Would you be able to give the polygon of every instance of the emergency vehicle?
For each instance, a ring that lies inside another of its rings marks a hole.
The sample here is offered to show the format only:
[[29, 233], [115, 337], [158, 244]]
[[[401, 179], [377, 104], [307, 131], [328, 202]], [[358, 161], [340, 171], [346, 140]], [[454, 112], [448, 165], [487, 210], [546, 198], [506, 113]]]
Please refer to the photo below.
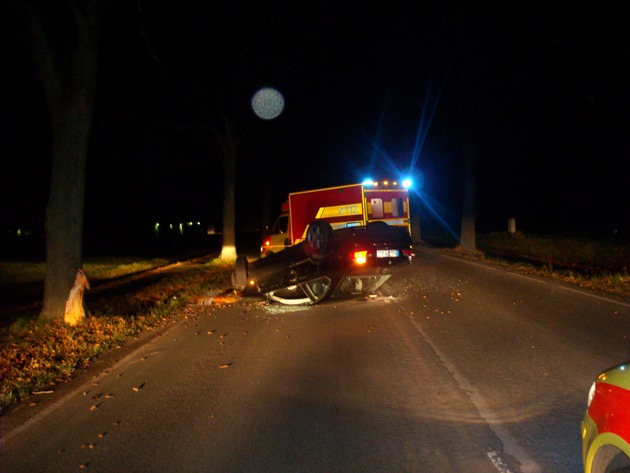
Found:
[[410, 181], [368, 181], [358, 184], [354, 184], [290, 193], [287, 200], [282, 206], [282, 212], [272, 227], [271, 234], [264, 239], [260, 251], [263, 257], [299, 243], [305, 239], [308, 226], [313, 220], [324, 220], [330, 223], [333, 230], [357, 226], [363, 226], [372, 222], [383, 222], [391, 226], [405, 227], [411, 236], [409, 196]]
[[587, 408], [581, 425], [582, 435], [582, 456], [585, 473], [625, 472], [630, 471], [630, 363], [625, 363], [602, 372], [591, 386], [588, 397]]

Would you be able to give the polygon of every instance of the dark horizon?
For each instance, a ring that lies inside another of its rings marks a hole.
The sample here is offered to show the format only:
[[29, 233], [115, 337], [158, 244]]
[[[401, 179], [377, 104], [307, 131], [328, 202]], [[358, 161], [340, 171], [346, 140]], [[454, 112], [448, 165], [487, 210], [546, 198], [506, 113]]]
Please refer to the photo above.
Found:
[[[478, 232], [506, 231], [508, 218], [516, 218], [517, 229], [527, 233], [576, 234], [628, 238], [628, 202], [623, 161], [630, 155], [627, 127], [630, 122], [630, 80], [628, 12], [551, 2], [541, 12], [517, 5], [462, 5], [458, 2], [399, 3], [385, 8], [369, 4], [301, 6], [275, 2], [247, 7], [229, 2], [212, 5], [192, 2], [182, 5], [157, 1], [143, 3], [140, 14], [133, 5], [112, 5], [107, 15], [101, 40], [99, 81], [88, 163], [85, 217], [86, 239], [113, 227], [143, 229], [157, 221], [199, 221], [220, 226], [222, 177], [220, 157], [207, 139], [208, 117], [218, 100], [236, 101], [246, 133], [238, 153], [237, 214], [240, 221], [260, 221], [264, 214], [274, 218], [288, 192], [359, 182], [368, 175], [393, 178], [413, 174], [423, 228], [459, 233], [462, 194], [461, 149], [463, 103], [474, 134]], [[41, 234], [50, 176], [50, 128], [44, 97], [26, 48], [17, 33], [18, 26], [6, 8], [1, 10], [4, 31], [1, 124], [0, 225], [4, 234], [22, 227]], [[248, 106], [255, 91], [268, 85], [282, 92], [286, 108], [274, 120], [260, 120]]]

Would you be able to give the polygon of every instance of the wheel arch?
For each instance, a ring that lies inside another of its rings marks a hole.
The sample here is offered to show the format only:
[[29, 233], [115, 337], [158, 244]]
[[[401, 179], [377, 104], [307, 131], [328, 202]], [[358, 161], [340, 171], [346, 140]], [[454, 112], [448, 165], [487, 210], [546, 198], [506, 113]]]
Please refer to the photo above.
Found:
[[597, 448], [590, 465], [590, 469], [586, 469], [591, 473], [626, 473], [630, 472], [630, 458], [627, 453], [617, 446], [613, 444], [605, 444]]

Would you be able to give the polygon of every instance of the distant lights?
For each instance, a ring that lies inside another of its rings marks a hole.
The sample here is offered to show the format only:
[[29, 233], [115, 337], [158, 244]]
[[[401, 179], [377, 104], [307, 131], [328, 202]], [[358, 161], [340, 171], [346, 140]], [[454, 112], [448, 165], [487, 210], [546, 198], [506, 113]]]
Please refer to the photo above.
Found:
[[190, 221], [179, 222], [175, 223], [164, 223], [156, 222], [152, 224], [153, 231], [158, 237], [162, 235], [167, 235], [176, 233], [180, 235], [188, 234], [190, 232], [197, 232], [201, 229], [202, 225], [201, 221], [190, 220]]

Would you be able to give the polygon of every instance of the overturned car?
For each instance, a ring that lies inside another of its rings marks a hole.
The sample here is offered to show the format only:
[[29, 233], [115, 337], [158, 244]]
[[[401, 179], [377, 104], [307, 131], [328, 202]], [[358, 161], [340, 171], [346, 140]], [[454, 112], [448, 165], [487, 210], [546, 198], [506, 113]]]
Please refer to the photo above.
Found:
[[383, 222], [376, 222], [363, 226], [349, 227], [333, 230], [330, 224], [323, 220], [315, 220], [308, 227], [305, 240], [280, 252], [249, 263], [246, 257], [240, 256], [236, 259], [235, 269], [231, 276], [233, 288], [241, 294], [263, 294], [275, 301], [288, 305], [315, 304], [332, 297], [365, 294], [375, 291], [398, 269], [411, 263], [413, 257], [412, 240], [406, 228], [390, 226]]

